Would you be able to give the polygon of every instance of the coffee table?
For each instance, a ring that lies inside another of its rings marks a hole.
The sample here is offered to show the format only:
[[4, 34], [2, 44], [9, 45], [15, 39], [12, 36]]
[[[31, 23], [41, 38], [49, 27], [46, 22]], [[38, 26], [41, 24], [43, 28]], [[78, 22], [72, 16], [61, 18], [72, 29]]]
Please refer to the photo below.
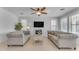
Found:
[[32, 38], [30, 39], [32, 39], [34, 43], [39, 43], [43, 42], [42, 37], [41, 35], [34, 35], [30, 37]]

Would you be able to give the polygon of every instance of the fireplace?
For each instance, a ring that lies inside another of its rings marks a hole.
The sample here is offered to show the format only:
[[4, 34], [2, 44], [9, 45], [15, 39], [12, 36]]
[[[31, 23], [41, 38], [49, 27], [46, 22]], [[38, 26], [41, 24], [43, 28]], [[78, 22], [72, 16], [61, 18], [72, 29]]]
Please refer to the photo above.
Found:
[[35, 30], [35, 34], [42, 34], [42, 30], [40, 28], [39, 30]]

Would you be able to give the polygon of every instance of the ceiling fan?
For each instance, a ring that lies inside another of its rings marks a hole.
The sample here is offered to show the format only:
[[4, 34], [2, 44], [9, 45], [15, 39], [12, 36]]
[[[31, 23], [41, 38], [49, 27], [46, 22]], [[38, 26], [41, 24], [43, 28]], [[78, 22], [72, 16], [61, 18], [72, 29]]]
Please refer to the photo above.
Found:
[[47, 11], [46, 7], [41, 7], [43, 8], [40, 7], [38, 8], [33, 9], [35, 8], [30, 8], [35, 12], [31, 14], [37, 14], [39, 16], [43, 14], [47, 14], [47, 13], [46, 9]]

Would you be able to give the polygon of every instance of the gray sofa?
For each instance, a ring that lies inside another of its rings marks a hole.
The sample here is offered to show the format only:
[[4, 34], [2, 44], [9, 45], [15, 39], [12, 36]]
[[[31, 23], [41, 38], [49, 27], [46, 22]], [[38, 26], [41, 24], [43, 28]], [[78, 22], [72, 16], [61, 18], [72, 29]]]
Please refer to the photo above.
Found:
[[7, 40], [7, 45], [10, 46], [16, 45], [20, 46], [24, 46], [22, 45], [26, 44], [24, 43], [28, 41], [30, 34], [30, 32], [28, 31], [14, 31], [16, 32], [11, 32], [7, 34], [8, 39]]
[[76, 43], [77, 35], [70, 33], [65, 32], [53, 31], [48, 31], [48, 39], [49, 39], [60, 49], [72, 49], [70, 48], [75, 49], [76, 49]]

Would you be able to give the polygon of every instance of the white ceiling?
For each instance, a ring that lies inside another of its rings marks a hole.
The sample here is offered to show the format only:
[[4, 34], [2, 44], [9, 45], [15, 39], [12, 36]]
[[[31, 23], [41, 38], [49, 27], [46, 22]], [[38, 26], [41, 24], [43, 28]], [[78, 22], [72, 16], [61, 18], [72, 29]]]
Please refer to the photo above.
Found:
[[[73, 10], [77, 8], [78, 7], [47, 7], [47, 13], [49, 14], [45, 15], [41, 15], [41, 16], [52, 17], [58, 17], [62, 16], [67, 13], [68, 13]], [[38, 16], [35, 14], [30, 14], [34, 12], [30, 9], [32, 7], [4, 7], [2, 8], [16, 15], [17, 16], [19, 16], [22, 12], [24, 16], [32, 16], [30, 17]], [[66, 9], [62, 11], [59, 9], [61, 9], [63, 8]], [[33, 8], [34, 8], [34, 7], [33, 6]]]

